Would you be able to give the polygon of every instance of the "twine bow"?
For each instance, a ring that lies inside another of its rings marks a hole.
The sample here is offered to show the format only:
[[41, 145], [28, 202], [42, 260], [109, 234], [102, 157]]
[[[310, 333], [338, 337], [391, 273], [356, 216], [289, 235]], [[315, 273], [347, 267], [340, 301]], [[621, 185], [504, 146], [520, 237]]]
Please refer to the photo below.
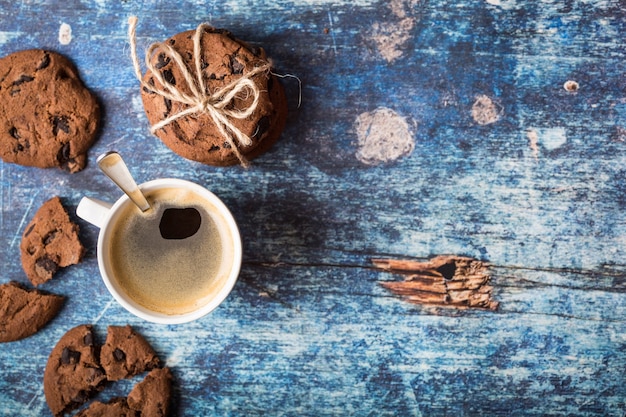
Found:
[[[201, 66], [201, 38], [204, 30], [211, 27], [205, 23], [198, 25], [193, 38], [194, 50], [195, 78], [190, 72], [179, 53], [167, 43], [156, 43], [151, 45], [146, 52], [145, 64], [148, 69], [164, 88], [158, 88], [147, 83], [143, 79], [136, 49], [136, 33], [137, 17], [129, 17], [129, 28], [128, 33], [130, 41], [131, 55], [136, 76], [143, 87], [169, 100], [185, 104], [189, 107], [151, 126], [151, 130], [153, 134], [160, 129], [178, 119], [189, 115], [201, 113], [209, 115], [220, 133], [225, 139], [242, 165], [246, 167], [250, 164], [239, 150], [239, 146], [248, 146], [252, 144], [252, 140], [231, 123], [231, 119], [244, 119], [253, 114], [259, 102], [260, 90], [251, 79], [256, 75], [270, 70], [269, 64], [257, 67], [211, 94], [207, 93]], [[184, 93], [167, 80], [163, 76], [152, 63], [151, 58], [157, 49], [168, 57], [178, 66], [192, 95]], [[253, 100], [247, 108], [240, 110], [235, 110], [227, 108], [239, 93], [251, 94]]]

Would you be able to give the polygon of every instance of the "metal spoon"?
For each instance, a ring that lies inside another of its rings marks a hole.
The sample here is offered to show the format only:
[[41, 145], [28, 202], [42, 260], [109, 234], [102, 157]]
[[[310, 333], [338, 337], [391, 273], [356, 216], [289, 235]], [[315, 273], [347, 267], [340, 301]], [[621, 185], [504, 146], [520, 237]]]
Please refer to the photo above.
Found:
[[100, 155], [97, 159], [97, 163], [100, 169], [127, 195], [139, 208], [143, 212], [149, 209], [150, 205], [134, 180], [121, 156], [115, 151], [110, 151]]

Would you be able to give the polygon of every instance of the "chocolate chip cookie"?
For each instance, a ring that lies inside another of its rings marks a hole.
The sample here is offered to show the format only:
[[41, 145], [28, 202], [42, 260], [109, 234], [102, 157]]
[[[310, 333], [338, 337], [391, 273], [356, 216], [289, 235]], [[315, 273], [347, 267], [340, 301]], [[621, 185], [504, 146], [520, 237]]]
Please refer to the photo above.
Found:
[[160, 361], [156, 353], [143, 336], [133, 330], [131, 326], [128, 325], [124, 326], [109, 326], [106, 340], [101, 350], [100, 362], [105, 371], [109, 381], [116, 381], [125, 378], [129, 378], [145, 371], [154, 369], [160, 365]]
[[100, 109], [96, 99], [81, 81], [74, 65], [66, 57], [51, 51], [34, 49], [16, 52], [0, 59], [0, 157], [6, 162], [43, 168], [60, 167], [72, 173], [82, 170], [85, 166], [87, 158], [87, 152], [95, 139], [100, 119]]
[[0, 285], [0, 342], [9, 342], [19, 340], [30, 336], [38, 331], [57, 315], [61, 308], [64, 302], [64, 297], [53, 294], [47, 294], [37, 290], [29, 290], [24, 288], [15, 282], [10, 282], [5, 284]]
[[[192, 77], [197, 90], [195, 95], [186, 79], [181, 68], [162, 46], [156, 50], [152, 58], [153, 70], [159, 72], [161, 80], [184, 95], [199, 97], [203, 107], [213, 106], [213, 110], [196, 110], [169, 123], [153, 132], [174, 152], [188, 159], [215, 166], [225, 166], [240, 163], [246, 165], [248, 160], [256, 157], [270, 148], [277, 141], [285, 126], [287, 115], [287, 103], [284, 90], [277, 77], [271, 73], [269, 61], [263, 48], [250, 46], [235, 38], [229, 31], [203, 26], [201, 30], [200, 70], [205, 90], [200, 90], [194, 55], [194, 36], [197, 31], [186, 31], [173, 36], [165, 42], [179, 54]], [[195, 106], [160, 95], [155, 91], [167, 89], [149, 68], [143, 78], [144, 84], [141, 94], [147, 118], [152, 126], [179, 113], [187, 111]], [[259, 92], [255, 108], [253, 89], [247, 86], [233, 93], [232, 97], [227, 98], [235, 83], [248, 78]], [[218, 120], [223, 117], [231, 123], [234, 128], [250, 139], [250, 143], [242, 143], [235, 137], [233, 129]], [[253, 107], [252, 113], [241, 118], [241, 113]], [[211, 116], [215, 111], [221, 116]]]
[[78, 238], [78, 226], [70, 220], [67, 212], [63, 206], [59, 197], [53, 197], [42, 205], [35, 214], [31, 222], [27, 225], [23, 234], [20, 246], [22, 267], [33, 285], [37, 286], [51, 279], [58, 269], [80, 262], [85, 249]]
[[170, 411], [171, 403], [171, 396], [172, 374], [169, 368], [153, 369], [144, 379], [133, 387], [127, 398], [128, 404], [130, 408], [139, 412], [141, 416], [168, 416]]
[[85, 403], [90, 397], [103, 388], [106, 378], [104, 371], [99, 364], [98, 351], [92, 325], [80, 325], [70, 330], [62, 336], [50, 354], [45, 370], [43, 383], [45, 397], [48, 405], [54, 416], [61, 416]]
[[127, 398], [115, 398], [107, 403], [94, 401], [76, 415], [82, 417], [133, 416], [167, 416], [170, 410], [172, 374], [169, 368], [160, 368], [161, 362], [148, 342], [130, 326], [109, 326], [106, 342], [102, 347], [96, 343], [92, 325], [85, 324], [74, 328], [63, 335], [50, 354], [44, 375], [44, 393], [49, 407], [55, 416], [61, 416], [86, 403], [90, 400], [111, 381], [116, 381], [150, 371], [143, 379], [134, 386]]

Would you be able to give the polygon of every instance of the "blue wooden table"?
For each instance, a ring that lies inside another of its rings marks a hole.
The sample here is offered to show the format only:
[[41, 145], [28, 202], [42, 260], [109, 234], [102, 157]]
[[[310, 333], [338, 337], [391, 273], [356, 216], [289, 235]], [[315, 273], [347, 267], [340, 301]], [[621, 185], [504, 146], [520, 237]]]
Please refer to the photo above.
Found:
[[[209, 316], [191, 324], [172, 326], [150, 324], [132, 316], [112, 300], [99, 276], [95, 252], [97, 228], [78, 220], [87, 252], [83, 262], [64, 270], [40, 289], [68, 296], [62, 312], [39, 333], [21, 341], [0, 345], [0, 416], [49, 416], [41, 385], [48, 354], [61, 335], [78, 324], [91, 323], [103, 339], [108, 325], [131, 325], [144, 335], [174, 372], [176, 415], [307, 416], [351, 415], [448, 416], [625, 416], [626, 408], [626, 12], [624, 1], [430, 0], [121, 1], [62, 1], [0, 2], [0, 55], [31, 48], [54, 49], [70, 58], [103, 107], [103, 127], [84, 171], [72, 175], [56, 169], [44, 170], [0, 162], [0, 280], [28, 283], [19, 261], [19, 246], [24, 227], [42, 202], [58, 194], [72, 212], [84, 194], [114, 201], [120, 191], [97, 170], [95, 158], [106, 150], [119, 150], [139, 182], [161, 177], [187, 178], [209, 187], [228, 204], [241, 227], [245, 256], [239, 281], [227, 301]], [[127, 18], [137, 15], [139, 49], [207, 21], [267, 50], [278, 73], [300, 77], [283, 79], [291, 107], [287, 128], [278, 143], [249, 167], [214, 168], [181, 159], [150, 134], [129, 55]], [[388, 269], [373, 260], [411, 261], [423, 266], [439, 255], [466, 257], [482, 264], [496, 309], [473, 307], [436, 303], [390, 291], [390, 283], [412, 282], [415, 272]], [[107, 389], [100, 399], [127, 392], [130, 382]]]

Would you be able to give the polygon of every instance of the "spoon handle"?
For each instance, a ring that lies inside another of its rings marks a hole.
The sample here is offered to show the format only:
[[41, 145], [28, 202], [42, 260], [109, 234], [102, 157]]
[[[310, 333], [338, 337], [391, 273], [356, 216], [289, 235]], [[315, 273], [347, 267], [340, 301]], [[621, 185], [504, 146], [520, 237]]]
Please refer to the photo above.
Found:
[[149, 209], [150, 205], [134, 180], [121, 156], [116, 151], [110, 151], [101, 155], [97, 159], [97, 163], [99, 167], [129, 198], [139, 207], [142, 212]]

